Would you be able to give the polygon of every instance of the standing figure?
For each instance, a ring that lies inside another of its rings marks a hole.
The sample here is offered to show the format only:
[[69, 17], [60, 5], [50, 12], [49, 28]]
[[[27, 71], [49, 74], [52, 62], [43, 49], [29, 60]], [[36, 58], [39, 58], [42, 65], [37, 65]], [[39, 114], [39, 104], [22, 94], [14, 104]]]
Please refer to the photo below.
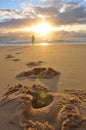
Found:
[[32, 44], [34, 44], [35, 40], [35, 36], [33, 34], [31, 38], [32, 40]]

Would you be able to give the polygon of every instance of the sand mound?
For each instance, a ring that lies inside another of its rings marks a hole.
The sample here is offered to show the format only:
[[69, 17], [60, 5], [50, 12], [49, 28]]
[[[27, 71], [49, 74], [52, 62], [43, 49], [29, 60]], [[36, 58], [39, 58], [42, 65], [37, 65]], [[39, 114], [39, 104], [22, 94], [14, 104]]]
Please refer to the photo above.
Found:
[[29, 121], [25, 123], [25, 130], [55, 130], [53, 126], [48, 124], [48, 122], [42, 123], [38, 121], [34, 122], [31, 120], [29, 120]]
[[17, 75], [17, 78], [25, 77], [32, 78], [43, 78], [50, 79], [56, 76], [59, 76], [60, 74], [60, 72], [58, 72], [51, 68], [52, 67], [47, 68], [43, 67], [42, 68], [38, 67], [40, 68], [35, 68], [31, 70], [24, 72], [21, 73]]
[[46, 86], [35, 84], [30, 88], [33, 90], [38, 92], [42, 91], [46, 92], [50, 92], [51, 90]]
[[[37, 85], [33, 85], [32, 87], [24, 86], [20, 84], [13, 87], [10, 87], [6, 93], [5, 93], [1, 102], [0, 103], [0, 117], [1, 115], [0, 122], [0, 129], [6, 130], [5, 129], [10, 130], [8, 129], [17, 130], [23, 130], [21, 129], [28, 130], [86, 130], [86, 101], [85, 103], [86, 97], [82, 95], [86, 95], [86, 91], [84, 90], [67, 90], [61, 92], [55, 93], [49, 91], [45, 86]], [[7, 128], [4, 127], [4, 124], [6, 124]], [[81, 97], [83, 98], [78, 98]], [[3, 115], [4, 113], [4, 117]]]
[[80, 127], [82, 122], [82, 117], [81, 119], [80, 113], [77, 107], [73, 105], [67, 104], [69, 105], [65, 105], [60, 111], [58, 115], [60, 122], [60, 124], [62, 128], [62, 130], [64, 130], [76, 127], [79, 128]]
[[72, 95], [76, 95], [79, 99], [85, 102], [86, 102], [86, 90], [77, 90], [79, 91], [75, 90], [68, 89], [63, 91], [68, 94], [69, 93]]
[[44, 107], [50, 104], [53, 100], [53, 96], [48, 94], [48, 92], [50, 92], [50, 90], [48, 88], [48, 87], [43, 86], [34, 84], [32, 87], [22, 86], [24, 85], [19, 84], [13, 87], [10, 87], [7, 92], [3, 95], [3, 99], [6, 99], [8, 96], [8, 98], [13, 94], [15, 94], [14, 98], [15, 97], [16, 99], [16, 95], [17, 93], [20, 94], [28, 94], [33, 96], [32, 105], [34, 108], [39, 108]]
[[31, 94], [31, 91], [33, 93], [37, 92], [35, 93], [44, 92], [50, 92], [51, 90], [46, 86], [39, 85], [35, 84], [34, 85], [30, 87], [26, 86], [21, 85], [23, 84], [19, 84], [8, 88], [7, 92], [3, 95], [3, 97], [7, 97], [14, 93], [16, 94], [16, 91], [19, 95], [20, 93], [25, 94]]

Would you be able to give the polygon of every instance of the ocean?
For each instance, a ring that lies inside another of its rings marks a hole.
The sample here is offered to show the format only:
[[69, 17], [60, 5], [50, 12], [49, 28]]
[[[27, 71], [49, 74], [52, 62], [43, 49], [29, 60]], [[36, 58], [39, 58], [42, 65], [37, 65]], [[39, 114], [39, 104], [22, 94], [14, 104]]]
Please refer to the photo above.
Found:
[[0, 46], [4, 46], [17, 45], [26, 45], [31, 43], [30, 39], [28, 38], [14, 37], [10, 37], [0, 36]]
[[[0, 36], [0, 46], [8, 46], [23, 45], [29, 45], [33, 44], [31, 43], [31, 39], [26, 37], [21, 37], [9, 36], [11, 37], [5, 36]], [[86, 39], [85, 38], [83, 39], [59, 39], [47, 40], [41, 39], [43, 40], [37, 39], [36, 38], [35, 44], [38, 44], [36, 45], [43, 43], [47, 43], [51, 45], [52, 44], [86, 44]]]

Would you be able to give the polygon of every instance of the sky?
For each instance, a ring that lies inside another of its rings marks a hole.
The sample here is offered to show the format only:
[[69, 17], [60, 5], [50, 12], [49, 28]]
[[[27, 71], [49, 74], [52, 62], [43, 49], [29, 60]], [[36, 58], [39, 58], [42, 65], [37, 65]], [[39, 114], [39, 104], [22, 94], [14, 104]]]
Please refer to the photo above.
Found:
[[36, 26], [36, 24], [40, 23], [43, 21], [47, 22], [51, 25], [53, 29], [52, 30], [53, 34], [57, 35], [60, 37], [65, 35], [70, 37], [74, 36], [75, 37], [82, 37], [80, 38], [86, 37], [86, 0], [9, 0], [3, 1], [5, 0], [0, 0], [0, 35], [8, 33], [11, 34], [14, 32], [16, 33], [25, 31], [25, 28], [30, 28], [28, 27]]

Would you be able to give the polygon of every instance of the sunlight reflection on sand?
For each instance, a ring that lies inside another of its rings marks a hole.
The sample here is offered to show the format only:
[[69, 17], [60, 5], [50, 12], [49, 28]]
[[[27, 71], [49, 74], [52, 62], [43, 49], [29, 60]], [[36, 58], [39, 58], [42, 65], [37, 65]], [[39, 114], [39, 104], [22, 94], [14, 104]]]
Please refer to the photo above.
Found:
[[34, 45], [36, 45], [43, 46], [47, 46], [51, 44], [47, 43], [43, 42], [44, 43], [38, 43]]

